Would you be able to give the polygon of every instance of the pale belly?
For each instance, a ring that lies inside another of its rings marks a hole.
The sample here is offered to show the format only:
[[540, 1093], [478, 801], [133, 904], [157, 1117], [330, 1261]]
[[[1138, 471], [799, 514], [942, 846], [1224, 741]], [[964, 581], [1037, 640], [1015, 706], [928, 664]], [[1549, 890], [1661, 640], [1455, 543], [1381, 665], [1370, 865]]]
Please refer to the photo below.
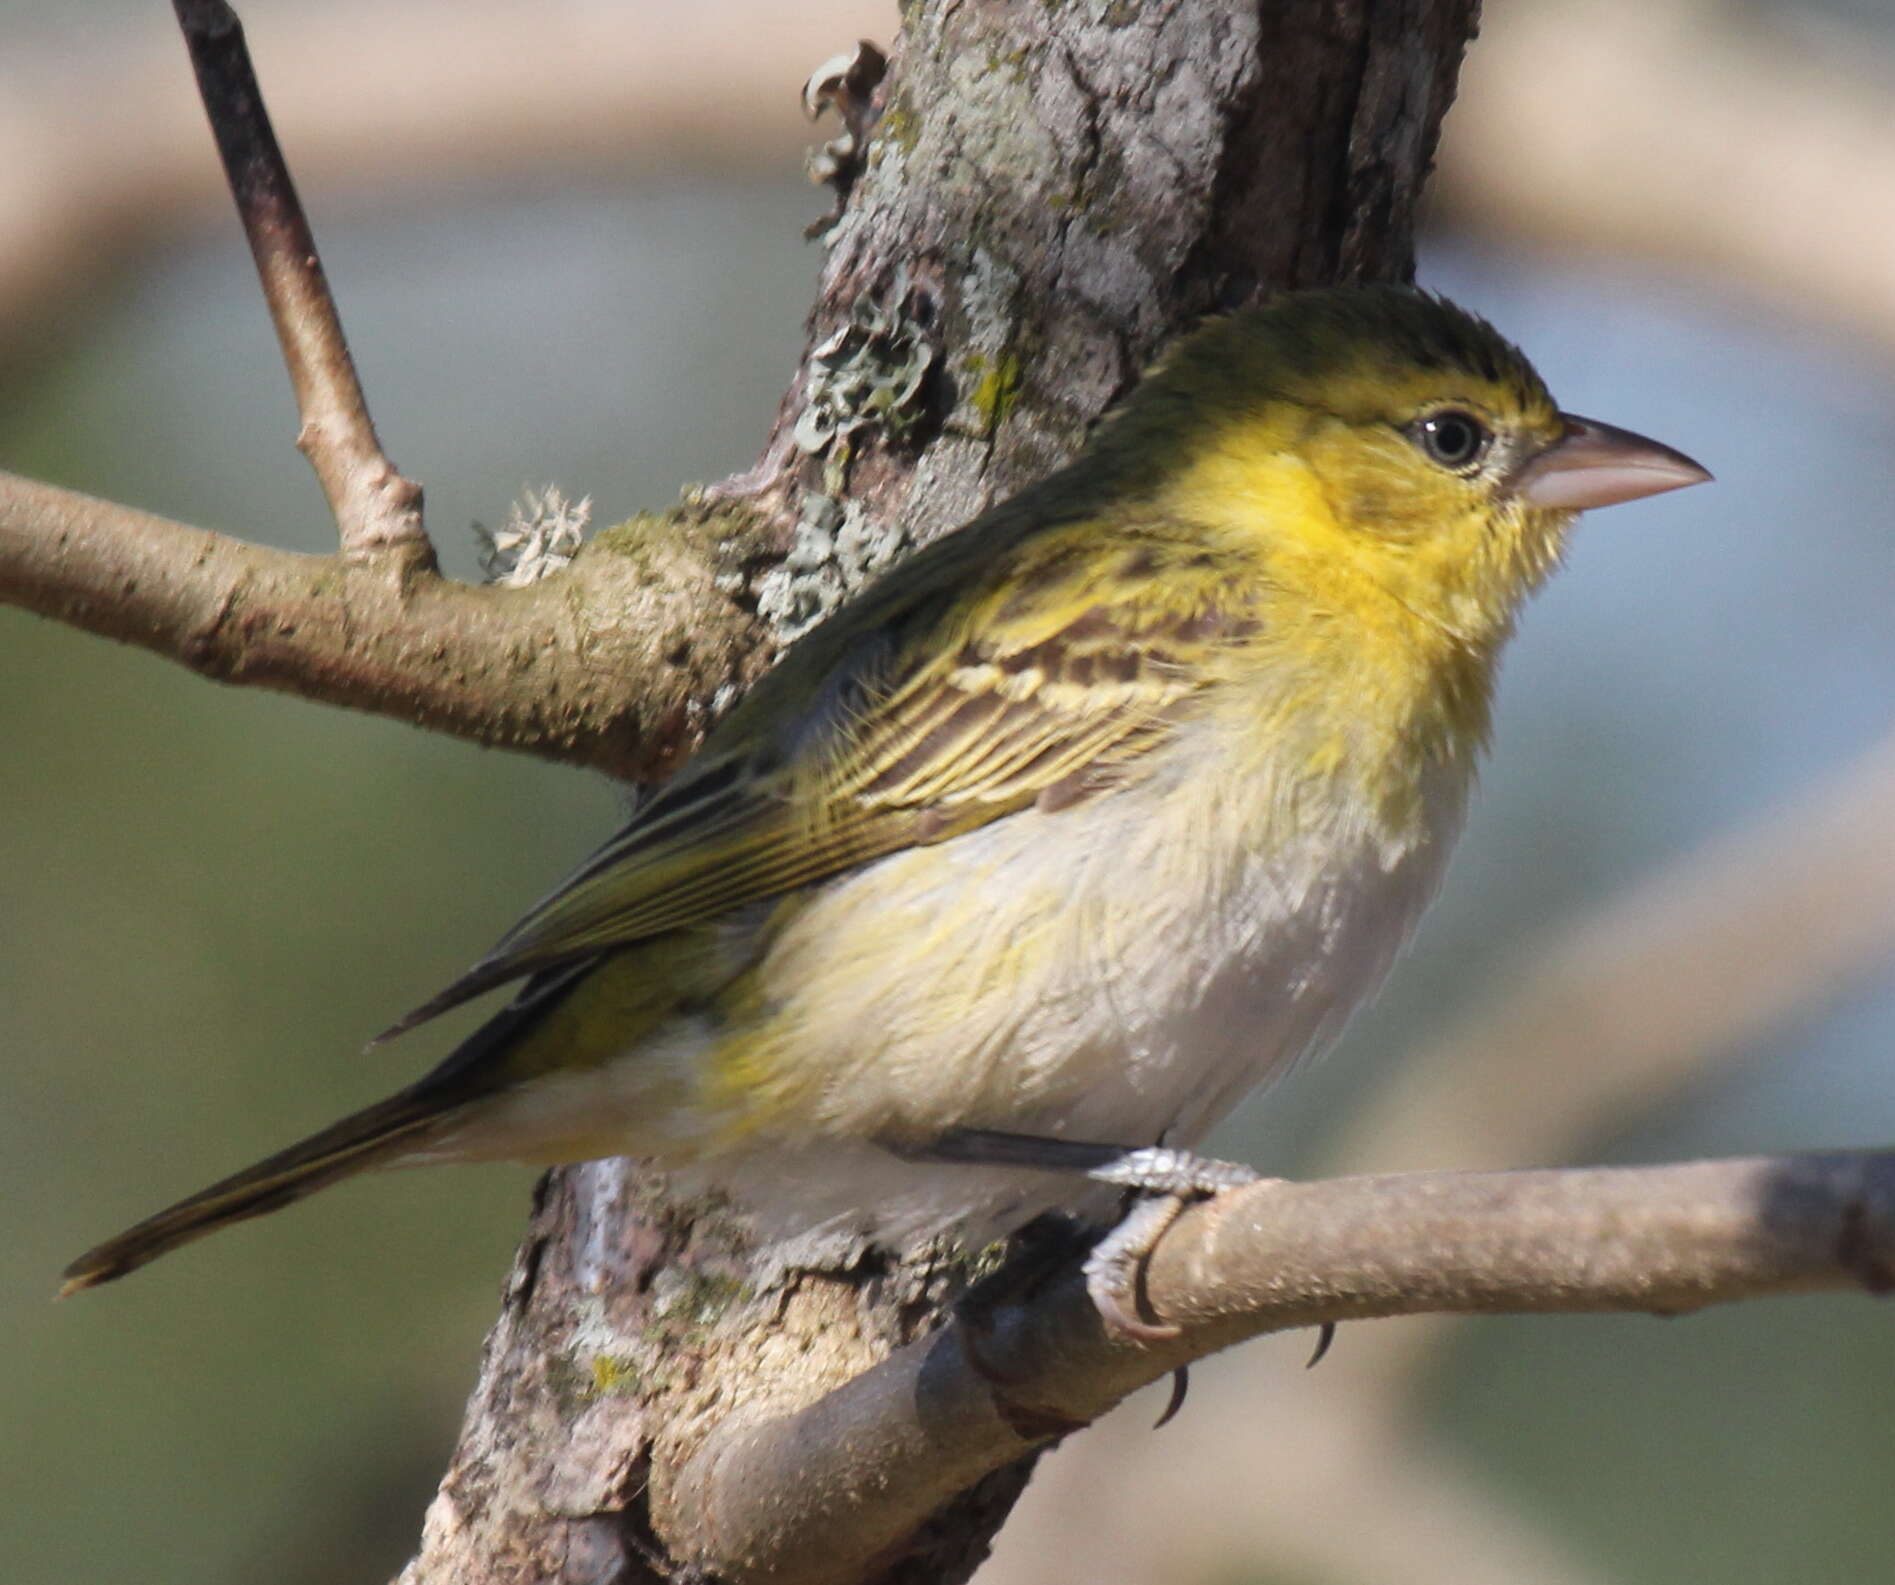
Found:
[[[894, 1237], [957, 1228], [976, 1239], [1004, 1232], [1042, 1209], [1109, 1207], [1110, 1195], [1053, 1175], [900, 1161], [862, 1140], [914, 1146], [949, 1128], [986, 1128], [1115, 1144], [1192, 1146], [1247, 1093], [1332, 1037], [1350, 1012], [1378, 987], [1434, 891], [1459, 822], [1465, 787], [1444, 779], [1421, 826], [1401, 839], [1371, 838], [1346, 820], [1272, 842], [1236, 809], [1202, 808], [1189, 842], [1163, 838], [1141, 791], [1053, 814], [1024, 813], [936, 848], [894, 856], [827, 890], [776, 943], [760, 975], [774, 1037], [762, 1054], [775, 1083], [702, 1173], [764, 1212], [774, 1232], [824, 1224]], [[841, 928], [869, 917], [875, 930]]]
[[[1467, 779], [1444, 770], [1420, 800], [1421, 818], [1403, 832], [1378, 831], [1345, 801], [1331, 800], [1317, 819], [1237, 778], [1180, 767], [1178, 781], [1123, 790], [1052, 814], [1025, 811], [936, 846], [899, 853], [819, 888], [792, 917], [734, 955], [762, 954], [717, 1016], [681, 1017], [612, 1063], [517, 1090], [483, 1120], [477, 1153], [554, 1160], [632, 1153], [729, 1192], [771, 1239], [807, 1232], [904, 1239], [952, 1230], [980, 1242], [1048, 1208], [1105, 1212], [1113, 1194], [1060, 1174], [913, 1162], [898, 1156], [953, 1128], [982, 1128], [1111, 1144], [1192, 1146], [1248, 1092], [1325, 1042], [1382, 980], [1434, 891], [1460, 821]], [[1243, 806], [1209, 788], [1250, 791]]]

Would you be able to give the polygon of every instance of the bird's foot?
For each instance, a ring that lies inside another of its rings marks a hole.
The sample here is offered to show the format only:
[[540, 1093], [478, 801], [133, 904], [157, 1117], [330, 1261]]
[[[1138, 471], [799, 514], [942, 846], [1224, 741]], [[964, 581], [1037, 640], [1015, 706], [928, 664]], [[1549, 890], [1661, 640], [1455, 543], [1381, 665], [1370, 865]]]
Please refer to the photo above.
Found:
[[1177, 1326], [1143, 1317], [1139, 1292], [1148, 1258], [1165, 1231], [1189, 1203], [1260, 1180], [1253, 1168], [1163, 1146], [1129, 1147], [982, 1129], [953, 1129], [920, 1146], [904, 1146], [899, 1152], [911, 1158], [973, 1165], [1023, 1167], [1076, 1174], [1132, 1191], [1134, 1198], [1126, 1217], [1095, 1244], [1083, 1267], [1088, 1291], [1109, 1333], [1129, 1340], [1153, 1343], [1178, 1335]]
[[1165, 1232], [1191, 1202], [1260, 1180], [1258, 1174], [1247, 1166], [1194, 1155], [1164, 1146], [1133, 1150], [1088, 1172], [1096, 1180], [1128, 1188], [1139, 1194], [1124, 1219], [1095, 1245], [1083, 1268], [1088, 1292], [1110, 1333], [1134, 1342], [1159, 1342], [1178, 1335], [1179, 1326], [1144, 1316], [1148, 1307], [1141, 1292], [1147, 1261]]

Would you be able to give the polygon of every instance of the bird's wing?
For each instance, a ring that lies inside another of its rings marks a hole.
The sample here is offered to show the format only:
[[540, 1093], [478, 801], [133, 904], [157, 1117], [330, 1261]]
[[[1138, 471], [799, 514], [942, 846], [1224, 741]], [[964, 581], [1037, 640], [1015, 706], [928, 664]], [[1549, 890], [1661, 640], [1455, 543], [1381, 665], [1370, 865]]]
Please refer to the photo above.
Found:
[[831, 660], [817, 647], [817, 677], [772, 674], [696, 760], [468, 972], [389, 1031], [391, 1036], [496, 986], [787, 893], [896, 850], [944, 840], [1034, 803], [1053, 811], [1115, 784], [1187, 709], [1215, 671], [1210, 654], [1238, 631], [1227, 584], [1203, 558], [1183, 559], [1157, 582], [1100, 564], [1098, 554], [1069, 554], [991, 582], [989, 592], [944, 613], [940, 602], [890, 614]]

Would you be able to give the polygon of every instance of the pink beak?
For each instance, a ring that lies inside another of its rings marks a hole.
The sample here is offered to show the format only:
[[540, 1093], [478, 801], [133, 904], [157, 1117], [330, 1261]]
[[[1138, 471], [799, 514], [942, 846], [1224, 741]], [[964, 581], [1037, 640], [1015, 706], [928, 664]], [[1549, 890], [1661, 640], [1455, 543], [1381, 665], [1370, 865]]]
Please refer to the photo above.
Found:
[[1516, 477], [1517, 494], [1532, 506], [1562, 510], [1582, 510], [1629, 501], [1711, 480], [1712, 474], [1676, 449], [1633, 433], [1575, 415], [1561, 413], [1566, 429], [1561, 438], [1532, 458]]

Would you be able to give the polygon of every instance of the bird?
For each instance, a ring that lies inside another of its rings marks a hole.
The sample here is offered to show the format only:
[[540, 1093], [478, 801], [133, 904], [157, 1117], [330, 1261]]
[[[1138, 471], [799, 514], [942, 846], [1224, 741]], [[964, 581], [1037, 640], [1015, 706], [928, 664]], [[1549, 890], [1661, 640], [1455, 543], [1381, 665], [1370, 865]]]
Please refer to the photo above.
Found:
[[1413, 286], [1382, 284], [1291, 291], [1181, 336], [1062, 468], [922, 549], [798, 641], [616, 833], [464, 973], [381, 1038], [511, 985], [513, 996], [428, 1073], [386, 1098], [140, 1222], [71, 1263], [62, 1294], [110, 1281], [199, 1236], [372, 1168], [494, 1158], [550, 1164], [629, 1155], [727, 1193], [770, 1239], [843, 1228], [886, 1241], [950, 1234], [977, 1248], [1051, 1210], [1096, 1218], [1129, 1190], [1140, 1197], [1087, 1261], [1087, 1284], [1106, 1324], [1133, 1337], [1157, 1333], [1129, 1293], [1137, 1267], [1180, 1204], [1250, 1175], [1190, 1150], [1244, 1095], [1326, 1043], [1380, 984], [1438, 886], [1488, 736], [1497, 662], [1522, 606], [1558, 563], [1578, 513], [1709, 480], [1706, 469], [1662, 443], [1560, 410], [1526, 356], [1477, 315]]

